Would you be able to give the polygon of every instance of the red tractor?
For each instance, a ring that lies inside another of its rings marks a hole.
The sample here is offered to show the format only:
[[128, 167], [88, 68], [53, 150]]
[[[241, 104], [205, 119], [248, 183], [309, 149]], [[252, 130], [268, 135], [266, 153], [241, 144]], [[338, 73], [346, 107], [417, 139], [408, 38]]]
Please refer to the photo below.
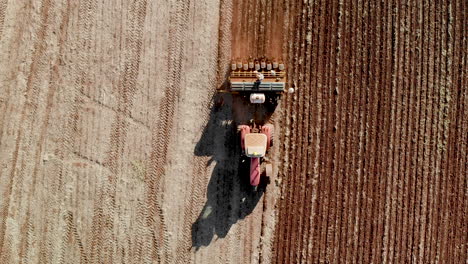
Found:
[[[273, 125], [269, 124], [257, 127], [253, 124], [252, 126], [246, 125], [239, 125], [238, 130], [240, 134], [241, 144], [242, 150], [244, 155], [250, 158], [250, 184], [253, 186], [258, 186], [260, 182], [261, 172], [261, 159], [264, 158], [267, 152], [272, 144], [273, 134], [274, 129]], [[272, 164], [265, 164], [266, 177], [272, 177]]]
[[[268, 123], [268, 117], [275, 108], [278, 97], [282, 95], [285, 91], [286, 81], [286, 73], [284, 64], [275, 60], [271, 60], [264, 58], [259, 59], [237, 60], [232, 62], [228, 88], [219, 92], [228, 92], [234, 95], [238, 95], [249, 100], [249, 104], [260, 105], [266, 103], [271, 107], [261, 113], [257, 113], [253, 116], [262, 116], [257, 120], [250, 120], [250, 122], [242, 122], [236, 127], [240, 135], [240, 142], [243, 154], [250, 158], [250, 184], [255, 187], [259, 185], [262, 172], [261, 160], [264, 160], [272, 145], [274, 126]], [[273, 173], [271, 162], [264, 165], [266, 177], [271, 177]], [[244, 108], [240, 111], [248, 111], [244, 104]], [[257, 107], [256, 106], [254, 112], [260, 112]], [[264, 125], [256, 125], [260, 123]]]

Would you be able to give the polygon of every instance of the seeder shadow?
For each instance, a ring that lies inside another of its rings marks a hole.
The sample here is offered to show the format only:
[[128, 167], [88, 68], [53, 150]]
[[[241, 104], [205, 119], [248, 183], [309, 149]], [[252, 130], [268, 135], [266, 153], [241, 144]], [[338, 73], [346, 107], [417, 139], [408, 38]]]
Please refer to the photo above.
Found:
[[251, 214], [263, 195], [268, 181], [265, 179], [261, 179], [261, 184], [255, 191], [249, 183], [249, 175], [250, 165], [247, 159], [242, 157], [233, 116], [233, 103], [240, 103], [229, 94], [217, 95], [214, 97], [215, 102], [210, 113], [210, 118], [204, 130], [201, 138], [197, 144], [194, 151], [196, 156], [210, 156], [211, 158], [207, 165], [208, 167], [212, 162], [216, 162], [207, 189], [207, 200], [198, 218], [192, 225], [192, 247], [197, 250], [203, 246], [208, 246], [216, 235], [217, 238], [225, 238], [233, 224]]

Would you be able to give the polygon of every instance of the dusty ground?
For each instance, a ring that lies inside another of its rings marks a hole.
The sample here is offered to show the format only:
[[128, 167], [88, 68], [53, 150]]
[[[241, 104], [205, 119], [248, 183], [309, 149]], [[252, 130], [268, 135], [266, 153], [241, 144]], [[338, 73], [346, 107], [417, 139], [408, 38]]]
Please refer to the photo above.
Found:
[[[437, 3], [426, 1], [395, 2], [255, 0], [150, 1], [140, 0], [21, 1], [0, 0], [0, 263], [406, 263], [465, 263], [467, 258], [468, 223], [467, 142], [468, 131], [467, 50], [467, 2]], [[232, 99], [226, 95], [223, 108], [212, 108], [215, 90], [223, 84], [231, 56], [277, 56], [287, 61], [290, 81], [298, 84], [296, 95], [284, 97], [272, 119], [277, 127], [283, 127], [273, 151], [277, 174], [268, 186], [252, 194], [237, 147], [232, 119]]]

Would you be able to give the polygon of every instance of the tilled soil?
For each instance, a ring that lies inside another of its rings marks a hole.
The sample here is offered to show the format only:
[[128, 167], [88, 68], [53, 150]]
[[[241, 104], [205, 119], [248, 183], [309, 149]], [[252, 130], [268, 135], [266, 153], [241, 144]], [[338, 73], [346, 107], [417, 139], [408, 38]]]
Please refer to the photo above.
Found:
[[[467, 258], [468, 223], [467, 142], [468, 132], [467, 49], [467, 2], [461, 1], [439, 3], [414, 1], [407, 2], [254, 0], [152, 1], [141, 0], [19, 1], [0, 0], [0, 263], [388, 263], [465, 263]], [[294, 95], [285, 95], [269, 121], [276, 125], [274, 150], [269, 154], [277, 175], [254, 192], [248, 185], [248, 164], [240, 156], [233, 114], [237, 99], [225, 94], [223, 107], [217, 107], [216, 88], [224, 86], [231, 58], [267, 56], [285, 60], [288, 70], [289, 85], [297, 85]]]
[[429, 1], [283, 1], [288, 23], [287, 52], [290, 80], [297, 83], [297, 92], [284, 102], [285, 113], [282, 119], [281, 147], [279, 155], [282, 160], [278, 177], [282, 180], [282, 198], [279, 203], [274, 249], [274, 263], [465, 263], [467, 259], [468, 224], [467, 145], [468, 140], [467, 37], [467, 1], [436, 3]]

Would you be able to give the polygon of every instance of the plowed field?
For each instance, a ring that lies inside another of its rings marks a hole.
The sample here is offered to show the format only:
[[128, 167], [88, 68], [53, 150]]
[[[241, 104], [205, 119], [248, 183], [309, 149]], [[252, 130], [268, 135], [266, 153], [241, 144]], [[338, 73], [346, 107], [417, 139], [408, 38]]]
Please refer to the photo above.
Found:
[[[56, 1], [0, 0], [0, 263], [466, 263], [468, 235], [468, 131], [467, 2], [461, 0], [442, 2], [427, 1], [213, 0], [190, 1], [102, 0]], [[271, 119], [276, 129], [274, 148], [271, 153], [275, 175], [255, 192], [248, 186], [248, 170], [240, 155], [234, 120], [236, 99], [224, 94], [224, 106], [215, 108], [216, 89], [225, 84], [231, 57], [266, 56], [282, 59], [287, 65], [289, 85], [296, 85], [296, 93], [284, 95]]]
[[298, 83], [297, 93], [285, 101], [284, 127], [289, 128], [282, 135], [283, 146], [279, 155], [284, 161], [280, 167], [283, 200], [279, 203], [274, 254], [276, 263], [467, 263], [468, 224], [467, 145], [468, 140], [467, 27], [467, 1], [437, 2], [425, 1], [286, 1], [284, 5], [288, 23], [287, 55], [291, 78]]

